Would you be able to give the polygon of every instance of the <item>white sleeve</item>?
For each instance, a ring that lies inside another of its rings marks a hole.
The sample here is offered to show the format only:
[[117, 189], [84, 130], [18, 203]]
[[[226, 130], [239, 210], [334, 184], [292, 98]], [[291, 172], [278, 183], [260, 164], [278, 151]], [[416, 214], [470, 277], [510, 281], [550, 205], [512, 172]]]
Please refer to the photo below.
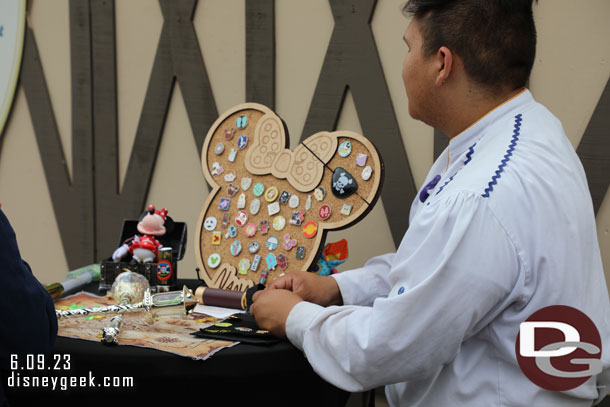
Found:
[[314, 370], [326, 380], [347, 391], [361, 391], [385, 384], [401, 382], [431, 375], [443, 365], [453, 360], [460, 348], [461, 343], [476, 333], [504, 309], [504, 302], [515, 286], [520, 270], [520, 263], [513, 245], [482, 196], [466, 193], [457, 193], [424, 208], [413, 220], [393, 260], [389, 274], [390, 292], [387, 297], [376, 299], [371, 307], [349, 305], [324, 308], [307, 302], [298, 303], [290, 313], [286, 325], [287, 336], [293, 344], [303, 350]]
[[335, 279], [338, 285], [345, 305], [364, 305], [371, 306], [376, 298], [387, 296], [391, 286], [388, 277], [395, 255], [393, 252], [370, 259], [362, 268], [345, 271], [331, 276]]

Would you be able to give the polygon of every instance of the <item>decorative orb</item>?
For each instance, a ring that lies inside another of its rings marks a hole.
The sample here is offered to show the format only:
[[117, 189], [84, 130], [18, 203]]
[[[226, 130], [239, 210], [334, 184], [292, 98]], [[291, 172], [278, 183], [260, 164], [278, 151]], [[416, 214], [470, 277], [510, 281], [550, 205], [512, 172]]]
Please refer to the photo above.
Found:
[[141, 302], [143, 300], [145, 291], [149, 289], [149, 282], [143, 275], [130, 271], [126, 271], [119, 274], [116, 278], [111, 289], [112, 296], [117, 302], [122, 303], [122, 302], [133, 303]]

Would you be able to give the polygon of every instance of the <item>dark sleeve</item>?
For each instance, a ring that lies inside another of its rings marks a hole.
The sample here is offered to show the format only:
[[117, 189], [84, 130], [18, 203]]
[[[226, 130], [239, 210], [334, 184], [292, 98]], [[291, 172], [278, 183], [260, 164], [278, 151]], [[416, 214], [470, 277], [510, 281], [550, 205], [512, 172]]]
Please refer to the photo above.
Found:
[[53, 301], [50, 296], [32, 273], [30, 267], [21, 257], [18, 247], [15, 234], [4, 212], [0, 210], [0, 356], [0, 360], [5, 367], [11, 354], [31, 354], [48, 353], [53, 347], [57, 333], [57, 321]]

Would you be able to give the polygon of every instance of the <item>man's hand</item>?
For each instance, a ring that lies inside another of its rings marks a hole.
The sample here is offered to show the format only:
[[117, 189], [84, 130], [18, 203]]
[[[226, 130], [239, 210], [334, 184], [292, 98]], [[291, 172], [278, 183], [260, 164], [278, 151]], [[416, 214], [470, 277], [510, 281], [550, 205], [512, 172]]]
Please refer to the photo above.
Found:
[[322, 306], [341, 305], [343, 301], [339, 288], [334, 278], [325, 276], [320, 276], [313, 273], [301, 271], [289, 273], [272, 282], [267, 289], [267, 291], [281, 289], [291, 291], [296, 294], [302, 299]]
[[254, 316], [259, 327], [262, 329], [268, 330], [275, 335], [282, 338], [286, 337], [285, 326], [288, 316], [293, 307], [302, 300], [299, 296], [292, 292], [285, 290], [278, 289], [272, 290], [266, 289], [255, 293], [253, 297], [253, 303], [250, 308], [250, 314]]

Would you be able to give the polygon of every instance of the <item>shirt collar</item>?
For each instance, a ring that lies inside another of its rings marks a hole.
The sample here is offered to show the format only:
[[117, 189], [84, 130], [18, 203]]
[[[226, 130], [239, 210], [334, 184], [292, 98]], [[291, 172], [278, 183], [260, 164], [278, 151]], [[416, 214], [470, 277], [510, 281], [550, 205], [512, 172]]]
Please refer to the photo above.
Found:
[[513, 110], [518, 109], [534, 100], [531, 92], [526, 88], [522, 92], [504, 102], [492, 110], [459, 134], [450, 140], [448, 148], [450, 164], [451, 166], [453, 159], [462, 155], [465, 151], [482, 137], [486, 129], [502, 116]]

